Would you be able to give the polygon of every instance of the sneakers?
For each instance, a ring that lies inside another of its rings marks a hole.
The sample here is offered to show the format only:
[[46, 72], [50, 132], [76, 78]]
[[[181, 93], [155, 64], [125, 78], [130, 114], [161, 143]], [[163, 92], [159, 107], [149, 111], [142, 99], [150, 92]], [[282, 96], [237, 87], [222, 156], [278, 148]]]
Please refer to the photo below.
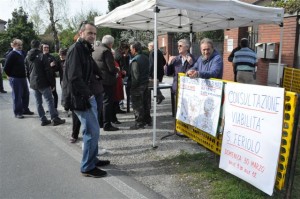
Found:
[[33, 112], [28, 109], [28, 110], [23, 112], [23, 115], [34, 115], [34, 112]]
[[146, 128], [144, 126], [144, 124], [136, 124], [132, 126], [131, 125], [130, 130], [135, 130], [142, 129]]
[[105, 177], [107, 174], [107, 172], [102, 170], [95, 167], [95, 168], [89, 171], [85, 172], [81, 172], [84, 177], [89, 177], [98, 178]]
[[14, 116], [16, 117], [14, 118], [23, 119], [24, 117], [24, 116], [20, 114], [18, 114]]
[[53, 126], [58, 126], [56, 125], [64, 124], [65, 123], [65, 119], [62, 119], [58, 117], [57, 117], [52, 120]]
[[96, 167], [101, 167], [106, 166], [110, 164], [110, 161], [108, 160], [100, 160], [96, 163]]
[[51, 120], [45, 120], [41, 122], [41, 126], [45, 126], [51, 123]]

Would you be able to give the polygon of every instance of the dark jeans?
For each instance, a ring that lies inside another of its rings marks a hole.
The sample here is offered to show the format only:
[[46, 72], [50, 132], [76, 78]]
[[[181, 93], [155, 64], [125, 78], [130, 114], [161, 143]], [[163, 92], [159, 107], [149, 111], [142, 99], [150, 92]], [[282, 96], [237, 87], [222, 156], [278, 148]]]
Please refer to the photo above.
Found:
[[22, 115], [24, 111], [28, 111], [29, 110], [28, 105], [29, 107], [29, 91], [28, 87], [27, 80], [26, 78], [18, 78], [10, 77], [9, 80], [10, 85], [12, 89], [13, 108], [14, 114], [17, 115]]
[[[0, 71], [0, 91], [3, 91], [4, 90], [3, 83], [2, 73]], [[0, 67], [1, 67], [1, 66], [0, 65]], [[1, 69], [0, 68], [0, 70], [1, 70]]]

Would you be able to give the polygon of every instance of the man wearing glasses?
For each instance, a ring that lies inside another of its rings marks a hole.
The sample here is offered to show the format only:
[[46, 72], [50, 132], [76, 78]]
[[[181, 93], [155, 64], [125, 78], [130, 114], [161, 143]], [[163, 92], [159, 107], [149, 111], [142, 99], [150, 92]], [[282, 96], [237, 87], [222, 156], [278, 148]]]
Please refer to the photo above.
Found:
[[[96, 75], [100, 76], [100, 73], [95, 62], [92, 57], [93, 50], [92, 45], [96, 38], [96, 28], [94, 24], [86, 22], [83, 22], [80, 27], [79, 32], [79, 39], [69, 48], [66, 59], [65, 70], [63, 81], [63, 99], [65, 108], [73, 110], [78, 117], [81, 123], [81, 128], [83, 136], [83, 155], [81, 163], [81, 172], [83, 176], [98, 178], [106, 176], [107, 172], [97, 168], [103, 166], [110, 164], [110, 161], [106, 160], [98, 160], [97, 156], [98, 154], [98, 144], [100, 129], [98, 121], [97, 103], [94, 95], [101, 93], [97, 84]], [[81, 99], [82, 103], [76, 100]]]
[[189, 52], [191, 45], [190, 41], [186, 39], [180, 39], [178, 42], [178, 49], [179, 55], [175, 56], [171, 56], [168, 61], [165, 72], [167, 76], [169, 76], [173, 75], [174, 78], [173, 79], [172, 92], [175, 93], [177, 92], [177, 85], [178, 73], [184, 73], [188, 71], [194, 64], [195, 63], [195, 59], [193, 55]]

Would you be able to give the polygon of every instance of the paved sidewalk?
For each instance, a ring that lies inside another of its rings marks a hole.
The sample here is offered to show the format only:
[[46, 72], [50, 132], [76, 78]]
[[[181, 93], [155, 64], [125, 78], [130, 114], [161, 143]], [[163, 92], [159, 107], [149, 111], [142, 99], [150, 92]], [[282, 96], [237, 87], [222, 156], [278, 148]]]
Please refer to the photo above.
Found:
[[[174, 173], [168, 168], [166, 170], [159, 167], [159, 161], [164, 159], [164, 158], [180, 154], [183, 151], [190, 153], [194, 153], [206, 150], [190, 139], [179, 137], [173, 134], [174, 130], [174, 117], [172, 117], [170, 92], [167, 88], [166, 90], [161, 90], [166, 99], [161, 104], [157, 105], [157, 120], [156, 137], [153, 139], [153, 130], [151, 126], [141, 130], [128, 130], [134, 123], [134, 116], [131, 108], [131, 113], [122, 114], [118, 114], [117, 117], [122, 124], [117, 125], [120, 129], [119, 131], [109, 132], [100, 130], [100, 136], [99, 147], [107, 149], [108, 153], [104, 154], [100, 159], [109, 159], [114, 167], [119, 171], [125, 172], [132, 177], [164, 197], [169, 198], [185, 198], [186, 196], [179, 186], [176, 177], [176, 173]], [[52, 128], [57, 134], [62, 136], [63, 142], [68, 143], [71, 135], [72, 126], [71, 119], [60, 105], [61, 90], [58, 85], [57, 89], [59, 97], [59, 109], [60, 117], [66, 119], [66, 124], [48, 128]], [[31, 92], [30, 99], [30, 109], [36, 113], [35, 102], [34, 97]], [[0, 95], [11, 95], [11, 90], [6, 79], [5, 79], [4, 86], [9, 93]], [[72, 145], [81, 149], [82, 140], [80, 135], [79, 141]], [[172, 83], [172, 78], [166, 76], [163, 81], [167, 83]], [[157, 148], [153, 149], [153, 140]], [[36, 123], [40, 123], [37, 117]], [[161, 139], [166, 136], [168, 137]]]

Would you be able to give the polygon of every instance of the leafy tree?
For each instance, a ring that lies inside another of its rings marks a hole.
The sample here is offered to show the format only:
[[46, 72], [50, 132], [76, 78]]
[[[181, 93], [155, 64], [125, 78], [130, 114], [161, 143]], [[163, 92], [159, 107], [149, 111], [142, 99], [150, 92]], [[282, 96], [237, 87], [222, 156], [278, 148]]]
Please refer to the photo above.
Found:
[[52, 33], [53, 41], [54, 39], [55, 52], [58, 52], [59, 46], [58, 31], [57, 26], [59, 21], [64, 18], [65, 13], [65, 9], [69, 6], [66, 6], [66, 0], [19, 0], [22, 4], [23, 5], [27, 7], [32, 8], [32, 5], [36, 5], [36, 13], [40, 14], [41, 12], [46, 13], [47, 13], [50, 21], [50, 25]]
[[209, 38], [213, 40], [214, 41], [223, 41], [224, 39], [224, 30], [213, 30], [215, 31], [210, 31], [200, 32], [196, 34], [196, 40], [200, 40], [199, 41], [203, 39], [204, 38]]
[[64, 29], [59, 35], [60, 45], [60, 47], [67, 48], [73, 44], [74, 42], [74, 37], [76, 33], [72, 28], [66, 28], [68, 29]]
[[[11, 21], [10, 19], [8, 20], [7, 37], [9, 43], [15, 38], [21, 39], [23, 42], [23, 49], [26, 51], [30, 49], [30, 44], [31, 40], [36, 39], [38, 38], [34, 30], [33, 29], [33, 24], [32, 22], [28, 22], [28, 14], [24, 11], [22, 7], [21, 7], [17, 10], [16, 8], [13, 12]], [[9, 48], [9, 46], [6, 47]]]
[[[86, 13], [85, 13], [81, 11], [80, 13], [76, 13], [75, 16], [68, 21], [67, 28], [63, 29], [59, 34], [59, 38], [61, 46], [62, 47], [68, 47], [74, 43], [74, 38], [75, 36], [78, 32], [79, 28], [79, 24], [83, 21], [87, 21], [92, 22], [94, 21], [94, 17], [99, 16], [98, 12], [92, 10]], [[97, 40], [101, 40], [104, 35], [109, 35], [111, 34], [111, 30], [110, 28], [98, 27], [97, 30]]]
[[[149, 42], [153, 41], [154, 37], [154, 35], [152, 31], [148, 31], [132, 30], [124, 30], [126, 31], [121, 31], [120, 38], [120, 42], [123, 42], [130, 43], [134, 41], [139, 41], [141, 43], [142, 47], [147, 48]], [[117, 42], [116, 45], [118, 45]]]
[[3, 58], [6, 51], [10, 48], [10, 44], [11, 40], [12, 39], [8, 38], [8, 36], [7, 32], [0, 32], [0, 61], [2, 57]]
[[31, 14], [30, 19], [31, 22], [33, 22], [34, 28], [34, 29], [38, 35], [40, 35], [42, 30], [45, 28], [44, 23], [44, 22], [41, 17], [36, 11], [35, 13]]
[[132, 0], [108, 0], [108, 7], [109, 11], [111, 11], [115, 9], [115, 8], [119, 6], [127, 3], [131, 1]]
[[56, 26], [56, 22], [57, 23], [59, 19], [56, 19], [54, 15], [55, 10], [54, 8], [54, 4], [53, 0], [47, 0], [47, 1], [49, 5], [49, 9], [48, 11], [51, 24], [51, 28], [53, 33], [53, 37], [55, 45], [55, 52], [58, 52], [59, 48], [59, 44], [58, 33]]
[[276, 7], [283, 7], [285, 9], [285, 13], [289, 13], [291, 14], [295, 13], [299, 14], [300, 10], [300, 1], [298, 0], [275, 0], [277, 1], [272, 1], [272, 2], [271, 6]]

